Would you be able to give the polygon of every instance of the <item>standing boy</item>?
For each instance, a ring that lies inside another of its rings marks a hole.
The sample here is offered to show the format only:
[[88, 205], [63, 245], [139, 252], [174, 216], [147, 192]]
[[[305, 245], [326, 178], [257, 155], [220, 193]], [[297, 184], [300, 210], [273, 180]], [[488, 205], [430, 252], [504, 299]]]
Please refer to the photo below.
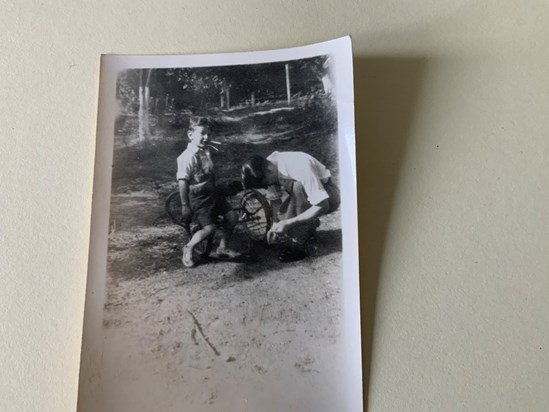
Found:
[[226, 258], [236, 258], [239, 254], [228, 248], [227, 243], [237, 221], [236, 213], [216, 188], [213, 164], [207, 144], [209, 140], [209, 121], [204, 118], [191, 119], [187, 134], [189, 141], [187, 148], [177, 159], [177, 177], [179, 184], [179, 190], [181, 198], [183, 220], [190, 221], [192, 217], [202, 228], [194, 234], [191, 239], [183, 248], [182, 263], [187, 267], [193, 267], [195, 263], [193, 253], [195, 246], [207, 238], [213, 235], [216, 227], [215, 223], [218, 216], [225, 216], [225, 224], [217, 252], [218, 256]]

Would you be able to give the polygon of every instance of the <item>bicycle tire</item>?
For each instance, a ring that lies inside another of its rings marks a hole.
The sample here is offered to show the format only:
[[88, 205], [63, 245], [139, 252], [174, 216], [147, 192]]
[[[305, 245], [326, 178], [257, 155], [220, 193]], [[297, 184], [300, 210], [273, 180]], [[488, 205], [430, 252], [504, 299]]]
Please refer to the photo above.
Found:
[[247, 190], [242, 196], [240, 204], [241, 206], [241, 213], [240, 220], [243, 225], [245, 231], [249, 238], [255, 241], [263, 241], [266, 239], [266, 235], [272, 224], [272, 210], [266, 198], [259, 192], [255, 190]]
[[181, 199], [179, 191], [171, 193], [167, 198], [165, 204], [165, 210], [167, 214], [172, 221], [174, 223], [180, 226], [185, 227], [189, 223], [184, 222], [182, 218], [182, 210]]

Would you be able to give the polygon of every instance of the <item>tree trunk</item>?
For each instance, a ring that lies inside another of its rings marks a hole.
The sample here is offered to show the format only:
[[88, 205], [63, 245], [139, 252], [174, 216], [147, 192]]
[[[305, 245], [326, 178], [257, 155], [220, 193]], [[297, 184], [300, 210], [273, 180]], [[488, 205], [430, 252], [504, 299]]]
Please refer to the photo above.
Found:
[[141, 86], [139, 86], [139, 100], [138, 123], [138, 140], [140, 141], [144, 141], [145, 139], [145, 120], [146, 116], [145, 113], [144, 92], [144, 88]]
[[149, 85], [151, 74], [151, 69], [148, 69], [147, 77], [144, 85], [142, 85], [143, 71], [140, 72], [139, 102], [138, 121], [138, 140], [142, 142], [150, 137], [149, 118], [149, 98], [150, 96]]
[[255, 92], [252, 92], [251, 95], [251, 105], [252, 107], [255, 106]]
[[225, 89], [226, 97], [226, 108], [229, 109], [230, 107], [230, 93], [229, 88], [227, 88]]

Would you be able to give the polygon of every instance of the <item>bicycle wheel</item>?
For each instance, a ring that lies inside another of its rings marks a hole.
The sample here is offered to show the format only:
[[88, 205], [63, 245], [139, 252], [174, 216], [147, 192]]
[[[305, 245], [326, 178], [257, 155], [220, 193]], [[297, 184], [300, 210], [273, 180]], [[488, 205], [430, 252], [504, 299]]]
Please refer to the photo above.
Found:
[[170, 194], [167, 199], [165, 203], [165, 210], [167, 214], [174, 223], [184, 227], [188, 224], [182, 220], [182, 207], [180, 195], [179, 190]]
[[253, 241], [265, 241], [266, 235], [272, 224], [272, 212], [269, 204], [265, 197], [260, 192], [253, 190], [249, 190], [243, 194], [240, 204], [241, 208], [240, 222], [242, 223], [246, 233]]
[[[180, 194], [178, 191], [170, 194], [165, 203], [165, 209], [167, 214], [174, 223], [184, 228], [184, 238], [182, 242], [184, 244], [188, 243], [196, 231], [200, 230], [200, 225], [192, 223], [190, 224], [182, 219], [182, 208]], [[212, 236], [204, 240], [197, 245], [194, 250], [197, 255], [201, 257], [207, 257], [210, 253], [213, 247], [213, 239]]]

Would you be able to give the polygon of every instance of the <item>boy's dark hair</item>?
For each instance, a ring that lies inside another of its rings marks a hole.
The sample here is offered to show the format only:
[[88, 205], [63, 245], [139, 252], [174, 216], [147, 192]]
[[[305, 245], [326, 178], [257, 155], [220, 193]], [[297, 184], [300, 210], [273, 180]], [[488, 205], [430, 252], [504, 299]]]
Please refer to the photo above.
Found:
[[258, 155], [255, 155], [250, 158], [242, 165], [241, 172], [242, 183], [245, 189], [252, 188], [266, 188], [265, 180], [265, 176], [269, 162], [263, 157]]
[[191, 132], [197, 127], [201, 127], [210, 128], [211, 126], [211, 122], [208, 118], [204, 117], [194, 116], [196, 117], [191, 117], [189, 120], [189, 124], [188, 131]]

